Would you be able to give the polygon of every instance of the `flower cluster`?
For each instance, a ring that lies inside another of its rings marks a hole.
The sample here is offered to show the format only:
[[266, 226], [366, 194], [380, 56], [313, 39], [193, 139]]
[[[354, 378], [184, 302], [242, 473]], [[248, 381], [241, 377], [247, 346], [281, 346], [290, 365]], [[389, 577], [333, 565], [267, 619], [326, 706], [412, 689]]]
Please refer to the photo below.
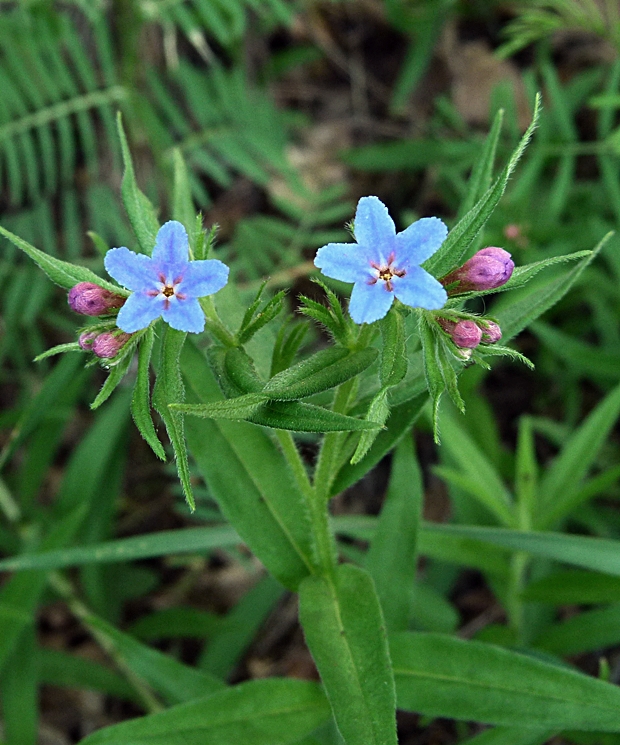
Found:
[[448, 231], [444, 223], [436, 217], [422, 218], [400, 233], [396, 233], [395, 226], [384, 204], [375, 195], [359, 199], [354, 224], [355, 244], [330, 243], [318, 250], [314, 263], [326, 276], [353, 284], [349, 308], [352, 319], [358, 324], [374, 322], [384, 317], [390, 309], [395, 297], [406, 305], [431, 310], [442, 308], [447, 299], [447, 294], [441, 283], [419, 266], [437, 251], [445, 239]]
[[106, 316], [118, 312], [114, 325], [107, 329], [87, 330], [80, 335], [78, 342], [81, 348], [101, 358], [114, 358], [135, 332], [145, 328], [160, 316], [176, 330], [198, 333], [204, 329], [205, 317], [199, 302], [199, 298], [215, 293], [227, 283], [229, 268], [219, 260], [190, 261], [188, 235], [182, 224], [176, 221], [169, 221], [162, 226], [158, 232], [154, 249], [151, 257], [133, 252], [125, 247], [111, 249], [106, 255], [104, 263], [109, 274], [123, 286], [132, 291], [131, 295], [127, 298], [90, 282], [80, 282], [69, 291], [68, 303], [75, 312], [90, 316]]
[[189, 260], [189, 244], [186, 230], [179, 221], [168, 221], [159, 229], [151, 257], [131, 251], [125, 247], [111, 249], [106, 255], [104, 264], [107, 271], [117, 282], [132, 292], [118, 314], [117, 326], [126, 333], [132, 333], [144, 328], [161, 316], [171, 327], [180, 331], [199, 333], [204, 330], [205, 318], [198, 299], [215, 293], [227, 284], [229, 268], [219, 260]]

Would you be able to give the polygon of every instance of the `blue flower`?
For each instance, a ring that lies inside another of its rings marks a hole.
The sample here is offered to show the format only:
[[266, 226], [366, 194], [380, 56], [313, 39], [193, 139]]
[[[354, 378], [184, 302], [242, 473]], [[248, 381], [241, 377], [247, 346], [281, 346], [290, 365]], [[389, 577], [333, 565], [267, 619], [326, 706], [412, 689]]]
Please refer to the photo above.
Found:
[[360, 198], [357, 208], [354, 225], [356, 244], [341, 244], [331, 243], [319, 249], [314, 262], [324, 275], [341, 281], [354, 283], [349, 308], [352, 319], [358, 324], [371, 323], [384, 317], [390, 309], [395, 296], [406, 305], [432, 310], [442, 308], [448, 297], [441, 283], [419, 266], [440, 247], [447, 235], [447, 227], [440, 219], [433, 217], [420, 219], [398, 234], [386, 207], [375, 195]]
[[133, 252], [126, 247], [114, 248], [107, 252], [104, 262], [107, 272], [120, 284], [133, 292], [118, 313], [117, 326], [128, 334], [147, 327], [150, 323], [161, 316], [171, 327], [180, 331], [199, 333], [204, 330], [205, 318], [198, 298], [213, 294], [226, 285], [230, 268], [218, 260], [204, 260], [190, 261], [188, 237], [184, 226], [178, 221], [168, 221], [159, 229], [151, 257]]

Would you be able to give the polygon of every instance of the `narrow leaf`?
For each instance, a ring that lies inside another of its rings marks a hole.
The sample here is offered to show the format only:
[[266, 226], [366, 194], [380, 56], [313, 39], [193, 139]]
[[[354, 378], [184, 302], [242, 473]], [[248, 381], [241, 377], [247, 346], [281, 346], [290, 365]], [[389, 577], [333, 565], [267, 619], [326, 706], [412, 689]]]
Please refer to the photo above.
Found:
[[179, 365], [179, 358], [185, 342], [186, 333], [177, 331], [166, 325], [163, 334], [160, 358], [160, 365], [153, 393], [153, 403], [163, 420], [174, 451], [176, 464], [179, 477], [188, 506], [193, 511], [195, 507], [184, 435], [183, 416], [169, 407], [170, 403], [184, 401], [184, 392]]
[[434, 717], [443, 717], [525, 728], [573, 729], [595, 731], [620, 731], [620, 691], [618, 687], [572, 670], [482, 642], [468, 641], [438, 634], [401, 632], [390, 637], [390, 650], [394, 666], [399, 707]]
[[338, 727], [347, 745], [396, 745], [395, 702], [392, 674], [385, 633], [384, 623], [372, 580], [366, 572], [350, 564], [337, 567], [333, 583], [322, 577], [314, 576], [306, 578], [300, 585], [300, 619], [309, 648], [315, 660]]
[[134, 422], [141, 434], [158, 458], [165, 460], [166, 454], [155, 430], [150, 409], [150, 362], [154, 339], [154, 329], [150, 326], [146, 332], [139, 347], [137, 377], [134, 388], [131, 405], [131, 411]]
[[154, 207], [145, 195], [138, 187], [130, 151], [122, 121], [120, 111], [117, 116], [117, 125], [125, 171], [121, 183], [121, 194], [128, 217], [141, 249], [143, 253], [150, 255], [154, 247], [159, 224]]
[[245, 742], [254, 745], [292, 745], [329, 719], [329, 708], [321, 689], [316, 683], [287, 679], [273, 679], [250, 681], [227, 689], [211, 696], [175, 706], [163, 712], [98, 730], [84, 739], [81, 745], [206, 745], [211, 743], [219, 745], [238, 745]]
[[365, 565], [374, 581], [388, 631], [402, 631], [408, 628], [412, 611], [413, 593], [417, 567], [417, 541], [421, 512], [423, 489], [420, 471], [414, 451], [412, 437], [405, 437], [394, 453], [389, 486], [375, 534], [370, 546]]
[[71, 288], [80, 282], [91, 282], [118, 294], [126, 296], [130, 294], [127, 290], [102, 279], [89, 269], [66, 262], [49, 255], [33, 246], [29, 243], [0, 226], [0, 234], [29, 256], [45, 273], [51, 281], [67, 289]]

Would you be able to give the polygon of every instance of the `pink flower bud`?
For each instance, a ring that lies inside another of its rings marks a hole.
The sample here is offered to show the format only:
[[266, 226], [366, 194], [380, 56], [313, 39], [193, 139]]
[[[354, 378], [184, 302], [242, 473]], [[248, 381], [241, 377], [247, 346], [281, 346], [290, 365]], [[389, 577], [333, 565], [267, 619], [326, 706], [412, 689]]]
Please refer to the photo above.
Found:
[[97, 332], [83, 332], [78, 339], [78, 343], [81, 348], [86, 351], [92, 351], [92, 347], [93, 341], [97, 336]]
[[496, 323], [492, 321], [485, 321], [480, 324], [482, 332], [482, 342], [488, 344], [493, 344], [497, 342], [502, 338], [502, 334], [500, 326]]
[[83, 315], [94, 316], [102, 315], [110, 312], [111, 310], [120, 308], [125, 303], [125, 298], [99, 286], [93, 283], [87, 282], [82, 282], [71, 288], [68, 294], [68, 302], [72, 310]]
[[441, 327], [448, 333], [455, 345], [461, 348], [473, 349], [479, 345], [482, 339], [482, 331], [478, 325], [474, 322], [469, 320], [461, 320], [456, 322], [441, 318], [438, 321]]
[[104, 358], [112, 358], [116, 356], [132, 335], [124, 332], [119, 333], [113, 332], [104, 332], [96, 336], [92, 344], [92, 351], [97, 357]]
[[479, 251], [464, 264], [445, 276], [441, 281], [445, 287], [458, 281], [457, 286], [449, 290], [449, 294], [457, 294], [472, 291], [480, 291], [494, 289], [504, 285], [510, 278], [514, 269], [514, 263], [511, 258], [511, 254], [499, 247], [487, 247]]

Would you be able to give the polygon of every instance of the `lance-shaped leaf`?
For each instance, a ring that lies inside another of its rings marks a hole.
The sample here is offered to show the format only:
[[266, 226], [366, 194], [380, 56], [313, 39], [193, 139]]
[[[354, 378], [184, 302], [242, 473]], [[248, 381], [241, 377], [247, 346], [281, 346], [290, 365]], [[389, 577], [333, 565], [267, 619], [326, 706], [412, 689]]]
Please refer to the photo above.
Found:
[[150, 362], [154, 339], [154, 329], [150, 326], [146, 332], [139, 348], [137, 377], [134, 388], [131, 405], [131, 413], [138, 430], [160, 460], [166, 460], [166, 454], [155, 430], [150, 410], [150, 380], [149, 376]]
[[300, 619], [309, 648], [316, 663], [339, 729], [347, 745], [396, 745], [395, 708], [394, 686], [383, 617], [371, 577], [364, 571], [350, 564], [344, 564], [337, 567], [333, 581], [317, 576], [308, 577], [300, 584]]
[[184, 391], [179, 364], [179, 358], [184, 345], [187, 334], [176, 330], [166, 324], [163, 334], [159, 368], [153, 394], [153, 403], [163, 420], [174, 451], [177, 469], [185, 497], [191, 510], [196, 509], [191, 484], [187, 452], [184, 435], [184, 427], [183, 418], [179, 412], [172, 410], [169, 406], [170, 402], [184, 401]]
[[0, 226], [0, 233], [14, 245], [25, 253], [41, 268], [51, 281], [67, 289], [71, 288], [81, 282], [91, 282], [120, 295], [126, 296], [130, 294], [127, 290], [104, 280], [90, 270], [53, 257], [36, 248], [26, 241]]
[[441, 634], [401, 632], [390, 637], [390, 653], [393, 661], [399, 707], [434, 717], [442, 717], [527, 728], [567, 729], [620, 732], [620, 688], [616, 686], [569, 669], [490, 644], [459, 639]]
[[345, 349], [331, 348], [316, 353], [309, 358], [279, 373], [270, 380], [263, 389], [262, 393], [271, 399], [284, 400], [291, 400], [307, 397], [335, 387], [361, 373], [373, 363], [379, 354], [375, 348], [369, 348], [356, 352], [348, 353]]
[[408, 364], [406, 352], [405, 325], [403, 315], [393, 308], [381, 322], [382, 345], [379, 368], [379, 376], [382, 386], [393, 386], [399, 383], [406, 375]]
[[[315, 569], [310, 542], [310, 528], [306, 505], [281, 452], [267, 434], [259, 428], [243, 422], [202, 419], [188, 417], [185, 422], [188, 445], [209, 488], [225, 516], [254, 553], [280, 582], [291, 589], [296, 589], [301, 579]], [[183, 371], [188, 387], [188, 397], [196, 402], [211, 402], [221, 397], [217, 382], [203, 354], [191, 344], [185, 344], [182, 361]]]
[[480, 199], [474, 207], [464, 215], [454, 228], [450, 231], [446, 240], [440, 250], [424, 264], [424, 268], [435, 276], [442, 276], [446, 274], [458, 264], [464, 255], [486, 223], [505, 191], [508, 181], [530, 140], [538, 120], [541, 104], [541, 97], [537, 94], [532, 121], [503, 171], [496, 181]]
[[121, 183], [121, 195], [128, 217], [141, 249], [145, 254], [150, 255], [155, 245], [156, 237], [159, 228], [159, 224], [154, 207], [146, 196], [138, 187], [130, 151], [122, 122], [120, 111], [117, 116], [117, 125], [125, 171]]
[[508, 341], [559, 301], [570, 289], [601, 250], [614, 233], [609, 232], [599, 243], [590, 254], [584, 257], [576, 266], [542, 286], [532, 287], [529, 292], [515, 293], [516, 297], [512, 296], [505, 296], [497, 305], [494, 311], [502, 330], [504, 341]]
[[170, 409], [183, 414], [212, 419], [224, 419], [250, 422], [275, 429], [280, 429], [303, 432], [339, 432], [380, 429], [381, 424], [348, 416], [317, 406], [300, 402], [268, 401], [263, 394], [250, 393], [246, 395], [205, 404], [171, 404]]
[[82, 745], [211, 745], [238, 745], [245, 742], [254, 745], [293, 745], [329, 719], [329, 707], [320, 686], [312, 682], [273, 678], [271, 679], [246, 682], [209, 696], [175, 706], [165, 711], [98, 730], [83, 740]]
[[190, 247], [193, 252], [195, 250], [196, 242], [196, 229], [197, 225], [196, 214], [192, 197], [188, 169], [182, 154], [178, 148], [174, 148], [173, 152], [174, 176], [173, 184], [172, 213], [173, 219], [182, 223], [187, 230]]

